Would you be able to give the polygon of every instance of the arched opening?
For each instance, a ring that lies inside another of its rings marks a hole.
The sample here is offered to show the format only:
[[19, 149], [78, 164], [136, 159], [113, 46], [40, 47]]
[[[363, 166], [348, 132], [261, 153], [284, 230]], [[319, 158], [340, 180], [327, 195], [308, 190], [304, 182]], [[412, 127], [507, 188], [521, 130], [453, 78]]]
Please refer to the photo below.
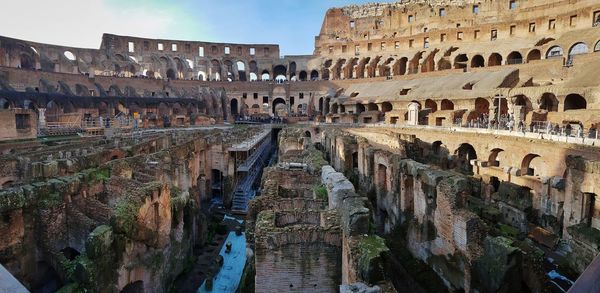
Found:
[[363, 112], [365, 112], [365, 106], [361, 103], [357, 103], [356, 106], [356, 113], [359, 114]]
[[9, 101], [4, 98], [0, 98], [0, 109], [1, 109], [5, 110], [10, 109], [10, 105]]
[[588, 53], [588, 48], [587, 44], [583, 42], [581, 42], [574, 44], [569, 50], [569, 57], [575, 56], [576, 55]]
[[389, 102], [383, 102], [382, 105], [382, 111], [385, 112], [383, 113], [388, 112], [393, 110], [393, 107], [391, 103]]
[[236, 65], [238, 72], [238, 79], [241, 81], [247, 81], [245, 64], [241, 61], [237, 61], [236, 64]]
[[377, 104], [370, 102], [372, 103], [368, 103], [367, 106], [368, 111], [377, 111], [379, 110]]
[[168, 69], [166, 72], [166, 74], [167, 78], [172, 79], [176, 79], [176, 74], [174, 70], [172, 69]]
[[143, 281], [135, 281], [137, 282], [130, 283], [125, 286], [121, 291], [121, 293], [144, 293], [145, 291]]
[[258, 79], [258, 77], [256, 73], [252, 72], [249, 74], [250, 80], [251, 81], [257, 81]]
[[503, 58], [502, 57], [499, 53], [493, 53], [489, 56], [488, 61], [488, 66], [497, 66], [502, 65]]
[[499, 167], [500, 165], [499, 154], [505, 150], [498, 148], [496, 148], [492, 150], [488, 159], [488, 166], [493, 167]]
[[310, 78], [313, 82], [314, 81], [319, 79], [319, 74], [317, 70], [312, 70], [311, 73]]
[[[273, 114], [274, 114], [277, 116], [282, 116], [284, 111], [286, 112], [288, 111], [285, 111], [286, 102], [285, 101], [283, 98], [277, 98], [273, 100], [272, 107]], [[283, 107], [283, 108], [281, 107], [282, 105]]]
[[238, 116], [239, 114], [238, 104], [238, 100], [236, 99], [232, 99], [230, 102], [230, 108], [231, 114], [234, 118]]
[[467, 143], [462, 143], [459, 147], [455, 152], [456, 162], [455, 166], [461, 171], [469, 174], [473, 174], [473, 169], [470, 161], [478, 158], [475, 150], [472, 145]]
[[489, 113], [489, 107], [490, 105], [488, 100], [483, 98], [477, 98], [475, 101], [475, 109], [480, 115], [488, 115]]
[[562, 57], [564, 53], [563, 54], [563, 49], [559, 46], [553, 46], [547, 51], [546, 55], [546, 59], [547, 59], [555, 57]]
[[440, 157], [442, 154], [442, 147], [443, 143], [440, 141], [436, 141], [431, 144], [431, 150], [430, 154], [434, 156], [435, 157]]
[[479, 55], [476, 55], [472, 57], [471, 62], [471, 67], [473, 68], [484, 67], [485, 60], [484, 60], [483, 56]]
[[324, 102], [323, 114], [328, 114], [330, 111], [330, 101], [331, 99], [329, 97], [325, 99]]
[[406, 74], [408, 59], [407, 57], [403, 57], [398, 60], [395, 63], [393, 67], [394, 75], [404, 75]]
[[526, 115], [532, 110], [532, 105], [530, 100], [527, 96], [523, 95], [518, 95], [514, 97], [514, 105], [516, 106], [520, 106], [521, 110], [520, 114], [521, 114], [520, 120], [525, 120]]
[[540, 50], [536, 49], [532, 50], [527, 54], [527, 61], [528, 63], [535, 60], [540, 60], [541, 58], [541, 54]]
[[582, 96], [578, 94], [570, 94], [566, 96], [564, 104], [564, 111], [571, 110], [586, 109], [587, 107], [587, 103], [586, 99]]
[[427, 99], [425, 102], [425, 109], [430, 109], [431, 111], [431, 113], [433, 113], [437, 111], [437, 103], [434, 101], [430, 99]]
[[438, 69], [439, 71], [444, 70], [452, 69], [452, 64], [445, 58], [443, 58], [438, 61]]
[[467, 66], [468, 58], [466, 54], [460, 54], [456, 56], [454, 60], [454, 68], [457, 69], [462, 69], [467, 68]]
[[296, 77], [296, 66], [297, 68], [296, 62], [292, 61], [289, 65], [289, 76], [290, 80], [297, 80], [293, 77]]
[[408, 65], [408, 74], [414, 74], [418, 73], [418, 72], [420, 61], [422, 58], [423, 52], [417, 52], [410, 61]]
[[522, 64], [523, 62], [523, 58], [520, 52], [516, 51], [512, 51], [507, 57], [507, 64]]
[[287, 79], [287, 68], [283, 65], [278, 65], [273, 68], [273, 76], [274, 76], [276, 81], [281, 82], [286, 81]]
[[521, 176], [539, 176], [538, 172], [540, 171], [538, 169], [537, 172], [535, 166], [532, 165], [532, 161], [536, 158], [541, 156], [535, 154], [527, 154], [522, 161], [521, 166]]
[[361, 59], [356, 68], [356, 78], [365, 78], [365, 68], [371, 59], [370, 57], [366, 57], [366, 58]]
[[342, 75], [342, 66], [345, 64], [346, 60], [347, 59], [338, 59], [332, 69], [332, 79], [341, 79]]
[[270, 80], [270, 75], [268, 70], [263, 70], [262, 74], [261, 75], [261, 79], [262, 81], [266, 81]]
[[352, 168], [354, 169], [358, 169], [359, 165], [358, 156], [358, 152], [353, 152], [352, 155]]
[[335, 103], [331, 105], [331, 113], [336, 114], [338, 114], [338, 105], [339, 104]]
[[20, 67], [23, 69], [28, 69], [30, 70], [35, 69], [35, 64], [33, 60], [29, 55], [25, 54], [21, 54], [20, 59]]
[[218, 60], [214, 59], [211, 61], [210, 74], [210, 79], [214, 81], [220, 81], [221, 79], [221, 64]]
[[454, 110], [454, 106], [453, 102], [447, 99], [443, 99], [441, 102], [441, 110]]
[[309, 138], [311, 138], [311, 132], [307, 130], [307, 131], [304, 132], [304, 137]]
[[323, 97], [321, 97], [320, 99], [319, 97], [318, 106], [318, 110], [322, 115], [323, 113]]
[[305, 71], [300, 71], [299, 76], [299, 80], [302, 81], [306, 81], [307, 79], [307, 72]]
[[540, 109], [545, 110], [549, 112], [558, 112], [559, 102], [555, 95], [551, 93], [544, 93], [541, 98], [540, 101]]

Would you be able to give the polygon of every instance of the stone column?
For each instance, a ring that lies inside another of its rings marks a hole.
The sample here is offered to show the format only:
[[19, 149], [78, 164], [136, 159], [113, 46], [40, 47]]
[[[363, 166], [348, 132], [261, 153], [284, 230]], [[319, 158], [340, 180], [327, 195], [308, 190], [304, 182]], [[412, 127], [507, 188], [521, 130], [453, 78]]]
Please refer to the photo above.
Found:
[[38, 108], [38, 124], [40, 128], [42, 128], [46, 126], [46, 119], [45, 114], [46, 108]]

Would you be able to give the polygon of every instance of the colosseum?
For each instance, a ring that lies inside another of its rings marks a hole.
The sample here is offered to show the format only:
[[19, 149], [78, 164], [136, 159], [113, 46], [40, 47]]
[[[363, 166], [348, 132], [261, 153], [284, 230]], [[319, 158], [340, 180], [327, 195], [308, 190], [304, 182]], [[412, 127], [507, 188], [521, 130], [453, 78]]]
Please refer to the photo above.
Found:
[[600, 57], [600, 2], [596, 0], [406, 0], [327, 9], [311, 55], [282, 56], [278, 44], [242, 44], [144, 38], [104, 33], [99, 49], [82, 49], [0, 36], [0, 292], [553, 292], [600, 292], [600, 139]]

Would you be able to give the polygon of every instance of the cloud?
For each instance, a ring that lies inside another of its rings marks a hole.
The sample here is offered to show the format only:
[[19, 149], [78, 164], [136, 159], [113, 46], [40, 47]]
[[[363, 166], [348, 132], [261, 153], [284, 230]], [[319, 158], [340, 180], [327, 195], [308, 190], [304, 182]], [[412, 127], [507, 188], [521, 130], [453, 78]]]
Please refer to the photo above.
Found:
[[[122, 6], [111, 5], [104, 0], [58, 0], [50, 1], [28, 0], [3, 2], [3, 15], [0, 19], [0, 27], [2, 27], [2, 35], [31, 41], [77, 47], [99, 48], [102, 32], [153, 38], [166, 38], [171, 36], [177, 23], [177, 15], [156, 5]], [[13, 13], [5, 13], [9, 11]]]

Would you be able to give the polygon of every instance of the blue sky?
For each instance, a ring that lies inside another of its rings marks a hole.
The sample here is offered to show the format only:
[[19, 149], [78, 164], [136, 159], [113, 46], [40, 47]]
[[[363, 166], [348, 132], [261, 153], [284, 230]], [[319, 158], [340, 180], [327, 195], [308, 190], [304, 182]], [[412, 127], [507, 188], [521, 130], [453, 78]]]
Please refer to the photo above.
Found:
[[228, 1], [218, 0], [41, 0], [11, 0], [3, 4], [3, 11], [16, 11], [20, 13], [2, 13], [0, 20], [0, 35], [40, 42], [78, 47], [99, 48], [102, 32], [153, 38], [180, 39], [204, 41], [242, 43], [274, 43], [280, 45], [282, 55], [312, 54], [314, 47], [314, 38], [319, 32], [327, 8], [370, 2], [374, 0], [232, 0]]

